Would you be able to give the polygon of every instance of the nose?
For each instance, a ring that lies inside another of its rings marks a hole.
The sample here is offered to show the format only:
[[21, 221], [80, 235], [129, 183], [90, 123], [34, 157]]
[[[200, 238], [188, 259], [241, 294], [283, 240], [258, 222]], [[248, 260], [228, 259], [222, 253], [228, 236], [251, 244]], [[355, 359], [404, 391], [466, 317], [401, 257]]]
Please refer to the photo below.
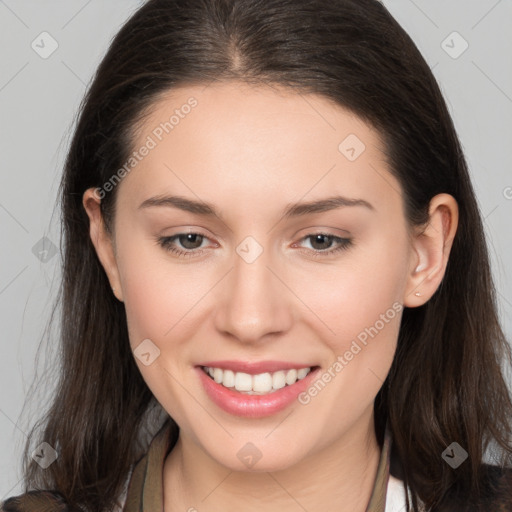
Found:
[[215, 307], [214, 323], [217, 330], [224, 335], [228, 335], [243, 343], [254, 344], [287, 332], [291, 328], [293, 321], [293, 296], [283, 283], [285, 276], [280, 276], [276, 266], [272, 264], [265, 251], [254, 261], [250, 264], [236, 254], [234, 258], [234, 267], [224, 280], [217, 296], [217, 303]]

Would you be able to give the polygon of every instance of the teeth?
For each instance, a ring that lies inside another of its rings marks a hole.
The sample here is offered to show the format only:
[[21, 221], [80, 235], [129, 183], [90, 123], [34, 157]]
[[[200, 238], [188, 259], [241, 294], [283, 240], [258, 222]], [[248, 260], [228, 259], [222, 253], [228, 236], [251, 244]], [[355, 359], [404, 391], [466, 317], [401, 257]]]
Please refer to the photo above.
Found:
[[297, 380], [297, 374], [298, 374], [297, 370], [293, 369], [291, 369], [286, 373], [285, 380], [287, 385], [290, 385], [296, 382]]
[[225, 370], [225, 371], [218, 369], [223, 373], [223, 377], [220, 383], [225, 386], [230, 388], [235, 386], [235, 376], [234, 372], [230, 370]]
[[272, 376], [272, 385], [273, 389], [277, 390], [283, 388], [286, 384], [286, 375], [284, 371], [276, 371]]
[[234, 372], [230, 370], [224, 370], [219, 368], [203, 367], [203, 370], [217, 383], [225, 387], [234, 389], [245, 394], [265, 394], [273, 392], [286, 386], [294, 384], [298, 380], [302, 380], [311, 370], [311, 368], [292, 369], [288, 370], [282, 370], [272, 373], [265, 373], [253, 375], [242, 372]]
[[271, 391], [273, 386], [273, 379], [271, 373], [265, 373], [261, 374], [255, 375], [252, 378], [252, 390], [256, 392], [267, 393]]
[[311, 368], [301, 368], [303, 369], [299, 369], [297, 373], [297, 377], [300, 381], [302, 379], [309, 373], [310, 369]]
[[235, 373], [235, 389], [238, 391], [252, 391], [252, 376], [248, 374], [240, 372]]

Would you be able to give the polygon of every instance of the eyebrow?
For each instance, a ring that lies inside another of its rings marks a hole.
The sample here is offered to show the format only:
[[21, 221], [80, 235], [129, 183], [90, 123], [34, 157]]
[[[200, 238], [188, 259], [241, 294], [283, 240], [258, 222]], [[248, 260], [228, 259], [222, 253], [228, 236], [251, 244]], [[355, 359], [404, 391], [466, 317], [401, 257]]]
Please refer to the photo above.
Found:
[[[342, 207], [349, 207], [360, 206], [375, 211], [375, 207], [365, 200], [349, 198], [341, 196], [335, 196], [314, 201], [288, 204], [283, 213], [283, 217], [288, 218], [301, 216], [328, 211]], [[152, 207], [172, 207], [198, 215], [221, 217], [219, 213], [211, 203], [193, 200], [180, 196], [161, 196], [152, 197], [145, 200], [139, 205], [138, 209], [144, 209]]]

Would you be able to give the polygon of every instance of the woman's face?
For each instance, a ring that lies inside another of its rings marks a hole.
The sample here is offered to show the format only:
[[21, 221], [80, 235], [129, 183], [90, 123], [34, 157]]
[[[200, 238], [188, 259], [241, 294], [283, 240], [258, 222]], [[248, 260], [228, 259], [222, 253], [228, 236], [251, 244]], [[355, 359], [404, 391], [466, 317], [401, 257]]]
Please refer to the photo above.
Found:
[[[219, 463], [238, 471], [252, 466], [248, 459], [259, 459], [254, 470], [273, 470], [287, 467], [355, 436], [367, 436], [372, 428], [373, 402], [392, 364], [403, 306], [414, 294], [411, 276], [420, 259], [409, 239], [400, 186], [389, 171], [378, 134], [358, 118], [324, 98], [263, 86], [258, 89], [233, 82], [173, 89], [157, 103], [138, 129], [134, 160], [128, 163], [118, 185], [115, 230], [115, 258], [105, 266], [117, 297], [125, 303], [130, 340], [139, 369], [156, 398], [181, 427], [181, 436]], [[203, 368], [216, 367], [213, 380]], [[253, 384], [261, 394], [246, 394]]]

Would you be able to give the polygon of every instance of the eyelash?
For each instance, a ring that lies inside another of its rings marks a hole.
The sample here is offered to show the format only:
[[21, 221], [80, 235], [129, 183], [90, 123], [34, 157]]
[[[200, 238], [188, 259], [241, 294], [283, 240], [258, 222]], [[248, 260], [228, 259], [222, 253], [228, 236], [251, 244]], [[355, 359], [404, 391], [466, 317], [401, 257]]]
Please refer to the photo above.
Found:
[[[323, 232], [316, 233], [312, 233], [302, 238], [301, 241], [312, 238], [316, 236], [324, 236], [339, 244], [335, 249], [320, 250], [306, 249], [307, 252], [314, 257], [327, 257], [349, 249], [353, 244], [353, 240], [350, 238], [343, 238]], [[161, 237], [157, 238], [158, 244], [166, 251], [175, 254], [181, 258], [195, 257], [198, 256], [204, 252], [203, 250], [194, 249], [186, 250], [181, 250], [172, 245], [174, 241], [183, 236], [190, 235], [196, 235], [206, 239], [208, 237], [195, 232], [189, 232], [185, 233], [181, 233], [168, 237]]]

